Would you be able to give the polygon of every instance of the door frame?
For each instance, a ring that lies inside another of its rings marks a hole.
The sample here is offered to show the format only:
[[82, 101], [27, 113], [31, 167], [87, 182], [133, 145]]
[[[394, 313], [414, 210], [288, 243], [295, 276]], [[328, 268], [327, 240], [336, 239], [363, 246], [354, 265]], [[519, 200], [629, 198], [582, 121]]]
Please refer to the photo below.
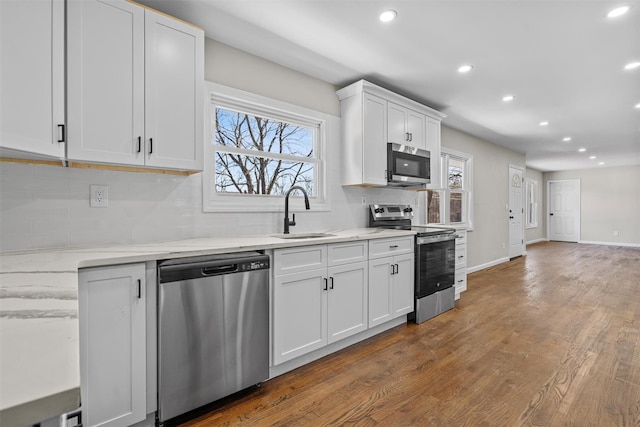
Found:
[[576, 202], [578, 209], [577, 224], [575, 224], [577, 228], [577, 243], [580, 243], [581, 239], [581, 179], [555, 179], [547, 181], [546, 190], [546, 207], [545, 211], [546, 215], [546, 237], [547, 241], [550, 241], [550, 212], [550, 191], [551, 183], [568, 182], [573, 182], [577, 183], [577, 187]]
[[[524, 188], [525, 171], [525, 167], [509, 163], [508, 165], [507, 198], [507, 205], [506, 214], [508, 231], [507, 248], [507, 257], [511, 259], [526, 255], [526, 250], [525, 233], [526, 229], [525, 225], [524, 204], [525, 186]], [[512, 256], [510, 252], [511, 248], [511, 222], [509, 218], [509, 210], [511, 207], [511, 169], [515, 169], [521, 172], [522, 179], [521, 180], [521, 200], [523, 213], [521, 213], [522, 217], [521, 226], [522, 246], [522, 250], [520, 254]]]

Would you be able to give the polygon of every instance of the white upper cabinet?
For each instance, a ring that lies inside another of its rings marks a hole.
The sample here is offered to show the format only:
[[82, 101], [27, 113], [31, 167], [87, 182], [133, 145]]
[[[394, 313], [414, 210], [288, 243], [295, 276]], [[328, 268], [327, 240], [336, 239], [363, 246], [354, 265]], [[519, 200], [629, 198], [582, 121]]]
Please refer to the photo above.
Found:
[[343, 185], [356, 186], [387, 186], [386, 175], [387, 164], [386, 144], [390, 142], [407, 145], [429, 151], [431, 155], [431, 183], [426, 188], [439, 188], [440, 184], [439, 164], [440, 154], [440, 124], [445, 115], [421, 104], [363, 80], [360, 80], [336, 92], [341, 102], [343, 159]]
[[127, 1], [110, 1], [87, 0], [69, 2], [67, 6], [68, 14], [68, 92], [69, 136], [68, 159], [80, 161], [144, 165], [144, 9]]
[[171, 168], [201, 170], [203, 150], [203, 125], [204, 39], [203, 30], [146, 9], [145, 22], [145, 104], [146, 165]]
[[202, 30], [123, 0], [86, 0], [69, 2], [67, 6], [68, 20], [68, 105], [69, 129], [68, 160], [189, 170], [202, 170], [203, 116], [202, 88], [204, 77], [204, 35]]
[[427, 117], [425, 115], [391, 102], [387, 102], [388, 126], [387, 142], [409, 145], [421, 149], [427, 149], [427, 146], [425, 137]]
[[63, 159], [65, 155], [64, 132], [64, 0], [11, 1], [3, 0], [0, 3], [0, 49], [2, 56], [0, 63], [0, 139], [0, 155], [16, 157], [38, 157]]

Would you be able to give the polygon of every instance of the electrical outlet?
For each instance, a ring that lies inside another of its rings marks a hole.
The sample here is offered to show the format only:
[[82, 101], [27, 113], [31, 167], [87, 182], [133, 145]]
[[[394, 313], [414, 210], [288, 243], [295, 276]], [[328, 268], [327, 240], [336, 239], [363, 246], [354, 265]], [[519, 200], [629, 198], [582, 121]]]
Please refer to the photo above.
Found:
[[108, 207], [108, 186], [98, 185], [90, 185], [90, 207], [95, 208], [104, 208]]
[[613, 236], [617, 237], [619, 236], [619, 232], [617, 231], [613, 231]]
[[361, 199], [361, 206], [366, 207], [367, 205], [367, 201], [366, 197], [363, 196]]

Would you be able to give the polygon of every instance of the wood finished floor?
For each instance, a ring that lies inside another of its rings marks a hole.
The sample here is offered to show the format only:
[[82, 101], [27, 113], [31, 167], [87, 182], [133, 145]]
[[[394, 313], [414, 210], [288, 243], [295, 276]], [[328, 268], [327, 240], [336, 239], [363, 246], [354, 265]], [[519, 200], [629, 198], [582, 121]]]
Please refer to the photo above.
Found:
[[454, 309], [420, 325], [404, 325], [267, 382], [260, 388], [220, 403], [209, 412], [183, 425], [192, 427], [237, 425], [258, 426], [558, 426], [640, 426], [640, 248], [545, 242], [526, 247], [528, 255], [468, 276], [468, 288]]

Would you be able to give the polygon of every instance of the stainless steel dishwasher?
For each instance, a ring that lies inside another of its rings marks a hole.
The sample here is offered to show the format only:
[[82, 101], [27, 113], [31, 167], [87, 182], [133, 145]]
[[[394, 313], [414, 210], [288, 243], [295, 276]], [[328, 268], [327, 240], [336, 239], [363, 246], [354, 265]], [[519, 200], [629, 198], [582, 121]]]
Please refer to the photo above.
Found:
[[158, 263], [158, 421], [161, 425], [166, 421], [238, 391], [257, 384], [267, 379], [269, 375], [268, 337], [269, 311], [268, 288], [269, 256], [255, 252], [245, 252], [234, 254], [169, 260]]

